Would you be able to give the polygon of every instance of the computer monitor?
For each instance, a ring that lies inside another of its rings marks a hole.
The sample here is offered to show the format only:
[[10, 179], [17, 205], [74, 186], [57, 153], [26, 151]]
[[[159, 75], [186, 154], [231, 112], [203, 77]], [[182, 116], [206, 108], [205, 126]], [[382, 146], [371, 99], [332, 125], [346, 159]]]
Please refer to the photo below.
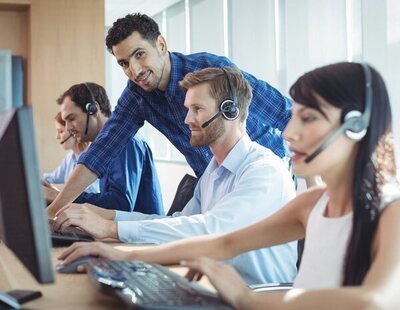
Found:
[[15, 254], [40, 283], [47, 283], [54, 282], [54, 277], [50, 251], [51, 246], [47, 216], [45, 212], [45, 205], [40, 180], [36, 151], [31, 107], [23, 107], [0, 113], [0, 238]]

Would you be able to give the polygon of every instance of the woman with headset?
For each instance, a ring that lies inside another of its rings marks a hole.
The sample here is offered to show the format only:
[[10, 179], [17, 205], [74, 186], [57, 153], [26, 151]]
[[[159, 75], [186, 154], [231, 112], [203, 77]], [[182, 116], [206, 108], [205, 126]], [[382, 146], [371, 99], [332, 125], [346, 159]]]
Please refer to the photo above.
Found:
[[[77, 142], [73, 135], [69, 133], [66, 129], [65, 125], [65, 121], [61, 118], [61, 114], [62, 113], [58, 112], [55, 117], [56, 138], [60, 143], [64, 150], [68, 151], [68, 153], [60, 164], [56, 169], [51, 172], [45, 173], [43, 175], [43, 182], [45, 186], [49, 187], [49, 184], [64, 184], [75, 167], [80, 156], [82, 152], [84, 152], [89, 145], [87, 142]], [[99, 193], [99, 182], [95, 181], [84, 191], [91, 193]]]
[[[240, 309], [357, 309], [361, 308], [382, 309], [400, 309], [399, 287], [400, 281], [400, 190], [396, 175], [391, 128], [391, 116], [389, 99], [383, 79], [377, 71], [365, 64], [339, 63], [316, 69], [301, 76], [289, 90], [294, 100], [291, 119], [283, 134], [290, 144], [294, 173], [304, 176], [321, 175], [326, 185], [312, 188], [301, 194], [276, 213], [254, 225], [229, 234], [188, 239], [152, 248], [125, 253], [100, 243], [74, 244], [59, 257], [67, 263], [82, 255], [95, 255], [108, 258], [141, 260], [166, 264], [175, 263], [180, 260], [183, 265], [190, 267], [187, 277], [195, 281], [205, 274], [223, 299], [234, 307]], [[226, 260], [244, 252], [305, 238], [305, 246], [299, 272], [291, 291], [266, 294], [255, 293], [245, 285], [232, 267], [214, 260]]]

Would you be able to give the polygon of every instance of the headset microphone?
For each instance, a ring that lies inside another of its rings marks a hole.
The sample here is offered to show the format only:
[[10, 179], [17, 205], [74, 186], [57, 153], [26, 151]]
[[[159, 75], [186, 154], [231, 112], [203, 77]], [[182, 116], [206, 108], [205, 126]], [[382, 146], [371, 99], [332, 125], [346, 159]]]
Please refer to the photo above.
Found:
[[60, 144], [63, 144], [67, 141], [72, 137], [75, 135], [71, 134], [67, 137], [67, 138], [61, 141]]
[[337, 139], [340, 135], [344, 133], [350, 139], [354, 141], [360, 141], [365, 135], [370, 121], [372, 106], [372, 75], [371, 71], [369, 67], [366, 63], [360, 63], [361, 67], [362, 66], [365, 78], [365, 109], [363, 113], [359, 112], [361, 111], [354, 110], [347, 112], [343, 119], [342, 125], [330, 136], [325, 141], [319, 148], [310, 155], [305, 158], [305, 163], [309, 163], [311, 161], [323, 151]]
[[305, 163], [309, 163], [311, 161], [323, 151], [341, 135], [346, 129], [342, 126], [327, 139], [317, 150], [310, 155], [305, 158]]
[[210, 125], [210, 123], [211, 123], [218, 117], [219, 117], [222, 112], [223, 111], [219, 111], [219, 112], [215, 114], [212, 118], [202, 124], [201, 126], [203, 129]]

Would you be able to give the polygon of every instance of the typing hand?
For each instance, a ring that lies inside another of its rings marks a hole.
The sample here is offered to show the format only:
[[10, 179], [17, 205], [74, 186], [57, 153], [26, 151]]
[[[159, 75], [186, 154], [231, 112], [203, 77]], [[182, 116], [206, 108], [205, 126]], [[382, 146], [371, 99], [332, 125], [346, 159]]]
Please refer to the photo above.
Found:
[[111, 238], [118, 239], [117, 226], [116, 222], [104, 219], [104, 218], [92, 211], [90, 205], [82, 204], [71, 204], [59, 211], [56, 215], [55, 222], [53, 226], [55, 230], [64, 231], [67, 227], [71, 226], [75, 226], [79, 227], [89, 233], [93, 236], [98, 239]]
[[211, 259], [206, 257], [201, 257], [193, 261], [181, 261], [181, 265], [190, 268], [186, 276], [191, 281], [199, 281], [203, 275], [207, 276], [212, 285], [216, 288], [221, 298], [236, 308], [240, 308], [240, 303], [246, 295], [251, 294], [251, 290], [244, 284], [236, 270], [231, 266]]
[[88, 243], [82, 242], [76, 242], [66, 249], [58, 258], [59, 260], [63, 260], [63, 263], [66, 264], [76, 260], [77, 258], [85, 256], [92, 256], [109, 259], [118, 260], [127, 260], [130, 252], [122, 251], [118, 250], [104, 243], [100, 242], [92, 242]]

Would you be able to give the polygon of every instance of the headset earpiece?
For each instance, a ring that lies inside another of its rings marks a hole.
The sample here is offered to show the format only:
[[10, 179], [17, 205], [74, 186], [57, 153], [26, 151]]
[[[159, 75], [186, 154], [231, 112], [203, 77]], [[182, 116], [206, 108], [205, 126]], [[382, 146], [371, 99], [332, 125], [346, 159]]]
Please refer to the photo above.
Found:
[[233, 120], [237, 119], [240, 113], [237, 103], [236, 89], [233, 84], [230, 77], [228, 72], [223, 68], [221, 68], [225, 75], [227, 79], [232, 99], [228, 99], [223, 101], [220, 105], [220, 111], [223, 117], [228, 120]]
[[365, 136], [367, 132], [367, 128], [368, 124], [365, 124], [364, 120], [362, 116], [363, 115], [360, 111], [354, 110], [347, 113], [346, 114], [344, 118], [344, 122], [342, 126], [344, 127], [346, 136], [350, 139], [355, 141], [359, 141]]
[[87, 89], [90, 95], [91, 101], [85, 105], [87, 116], [86, 115], [86, 120], [85, 135], [87, 135], [89, 126], [89, 120], [90, 116], [95, 114], [97, 111], [97, 107], [96, 103], [95, 98], [91, 89], [88, 84], [89, 83], [83, 83], [83, 84]]
[[96, 101], [93, 93], [91, 89], [88, 84], [89, 83], [83, 83], [83, 84], [87, 89], [90, 96], [90, 100], [92, 100], [85, 105], [86, 111], [88, 115], [94, 115], [97, 111]]
[[238, 118], [239, 114], [239, 110], [234, 101], [229, 99], [224, 101], [223, 101], [220, 106], [220, 109], [221, 113], [225, 119], [230, 120], [234, 120]]
[[363, 113], [359, 111], [355, 110], [350, 111], [345, 114], [344, 121], [342, 125], [346, 131], [345, 132], [346, 136], [350, 139], [355, 141], [359, 141], [366, 135], [368, 126], [369, 126], [371, 116], [372, 104], [372, 75], [371, 71], [369, 67], [366, 63], [361, 63], [365, 79], [365, 108]]
[[97, 107], [95, 102], [91, 102], [86, 104], [86, 111], [88, 115], [94, 115], [97, 111]]

